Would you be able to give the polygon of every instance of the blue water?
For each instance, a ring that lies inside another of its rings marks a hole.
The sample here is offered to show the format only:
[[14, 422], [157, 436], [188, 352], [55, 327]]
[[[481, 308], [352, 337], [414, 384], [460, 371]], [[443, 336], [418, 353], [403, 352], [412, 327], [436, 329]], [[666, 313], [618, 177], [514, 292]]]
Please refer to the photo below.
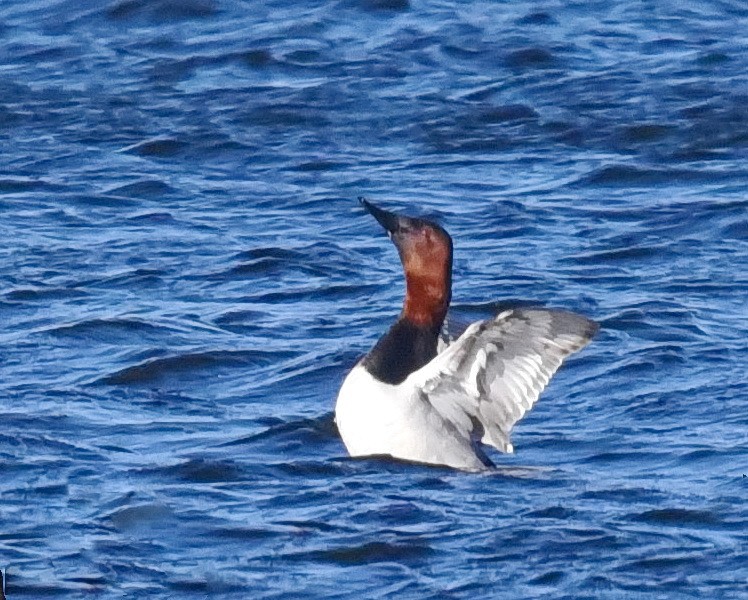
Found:
[[[7, 568], [8, 598], [747, 598], [748, 584], [748, 8], [738, 0], [435, 2], [419, 0], [256, 1], [204, 0], [2, 0], [0, 15], [0, 567]], [[570, 360], [513, 435], [516, 455], [491, 455], [500, 468], [487, 476], [346, 456], [331, 416], [341, 378], [398, 314], [403, 289], [396, 251], [354, 199], [361, 194], [389, 208], [438, 217], [456, 241], [454, 311], [476, 319], [489, 316], [494, 300], [525, 299], [582, 312], [603, 324], [595, 343]]]

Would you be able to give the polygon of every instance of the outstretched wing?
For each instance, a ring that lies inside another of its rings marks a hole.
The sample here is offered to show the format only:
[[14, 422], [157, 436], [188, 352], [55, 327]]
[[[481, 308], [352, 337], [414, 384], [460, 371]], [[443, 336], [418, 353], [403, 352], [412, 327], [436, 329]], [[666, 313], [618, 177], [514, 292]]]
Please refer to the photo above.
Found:
[[442, 417], [466, 436], [482, 435], [482, 441], [504, 452], [513, 452], [510, 436], [511, 429], [533, 405], [566, 356], [586, 346], [599, 328], [596, 323], [580, 315], [560, 310], [520, 308], [502, 312], [492, 319], [474, 323], [452, 344], [427, 365], [410, 376], [421, 390], [421, 397], [432, 405]]

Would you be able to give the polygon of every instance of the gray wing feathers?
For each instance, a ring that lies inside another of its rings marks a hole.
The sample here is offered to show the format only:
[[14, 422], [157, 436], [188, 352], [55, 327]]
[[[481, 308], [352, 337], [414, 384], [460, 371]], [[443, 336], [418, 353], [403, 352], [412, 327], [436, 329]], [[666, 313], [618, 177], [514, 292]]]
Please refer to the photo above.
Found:
[[457, 340], [465, 331], [469, 327], [470, 323], [448, 312], [442, 324], [437, 344], [437, 353], [441, 353]]
[[482, 441], [506, 452], [513, 452], [510, 436], [511, 429], [533, 405], [566, 356], [586, 346], [599, 327], [596, 323], [579, 315], [559, 310], [533, 309], [515, 309], [502, 312], [494, 318], [471, 325], [458, 340], [436, 358], [433, 365], [425, 366], [421, 386], [428, 400], [443, 417], [454, 424], [461, 433], [470, 436], [482, 431]]

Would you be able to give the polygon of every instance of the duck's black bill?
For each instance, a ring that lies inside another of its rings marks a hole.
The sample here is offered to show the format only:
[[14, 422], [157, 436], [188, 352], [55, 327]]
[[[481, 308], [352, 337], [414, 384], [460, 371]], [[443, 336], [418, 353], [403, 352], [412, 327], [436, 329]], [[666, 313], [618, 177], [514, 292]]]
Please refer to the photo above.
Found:
[[395, 214], [377, 207], [363, 197], [359, 197], [359, 200], [364, 207], [380, 224], [384, 229], [393, 234], [399, 227], [399, 217]]

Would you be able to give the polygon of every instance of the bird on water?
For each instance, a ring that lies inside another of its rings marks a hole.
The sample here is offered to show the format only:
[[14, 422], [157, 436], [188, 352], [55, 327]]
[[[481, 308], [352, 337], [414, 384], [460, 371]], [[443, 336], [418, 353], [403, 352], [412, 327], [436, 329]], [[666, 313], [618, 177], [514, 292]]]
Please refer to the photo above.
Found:
[[445, 345], [441, 335], [451, 298], [453, 245], [448, 232], [433, 221], [391, 213], [360, 197], [360, 202], [386, 231], [398, 251], [405, 275], [406, 291], [402, 311], [394, 324], [346, 376], [336, 400], [335, 421], [350, 456], [387, 456], [407, 461], [478, 471], [493, 466], [480, 445], [486, 444], [506, 453], [513, 452], [510, 431], [532, 406], [566, 357], [588, 345], [599, 326], [584, 316], [563, 310], [531, 307], [503, 310], [492, 318], [471, 324], [458, 339]]

